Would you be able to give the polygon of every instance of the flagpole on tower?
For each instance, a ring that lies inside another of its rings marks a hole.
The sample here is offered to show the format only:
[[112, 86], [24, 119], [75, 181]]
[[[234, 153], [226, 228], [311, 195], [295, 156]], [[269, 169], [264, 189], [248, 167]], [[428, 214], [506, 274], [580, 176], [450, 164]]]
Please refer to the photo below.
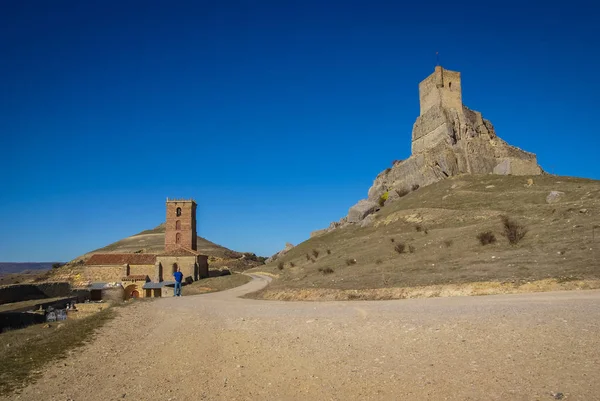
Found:
[[440, 66], [440, 63], [439, 52], [436, 51], [436, 62], [437, 64], [435, 65]]

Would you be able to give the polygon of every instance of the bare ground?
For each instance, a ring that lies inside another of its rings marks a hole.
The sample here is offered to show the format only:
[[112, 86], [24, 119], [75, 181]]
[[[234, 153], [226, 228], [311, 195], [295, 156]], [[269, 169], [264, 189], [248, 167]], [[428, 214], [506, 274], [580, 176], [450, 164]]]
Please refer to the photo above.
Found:
[[144, 302], [118, 310], [119, 315], [102, 328], [94, 342], [73, 352], [67, 359], [49, 365], [38, 381], [6, 399], [39, 400], [114, 400], [119, 399], [158, 400], [494, 400], [553, 400], [561, 392], [566, 400], [600, 400], [600, 290], [572, 291], [473, 297], [410, 299], [395, 301], [311, 302], [260, 301], [236, 297], [259, 289], [265, 284], [266, 277], [258, 277], [253, 282], [231, 290], [217, 293]]

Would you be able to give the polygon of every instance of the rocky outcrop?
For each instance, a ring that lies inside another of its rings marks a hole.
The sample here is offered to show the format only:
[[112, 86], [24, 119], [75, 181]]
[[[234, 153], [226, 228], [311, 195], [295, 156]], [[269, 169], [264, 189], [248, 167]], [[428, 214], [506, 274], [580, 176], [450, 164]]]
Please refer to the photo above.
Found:
[[285, 246], [285, 248], [277, 253], [266, 259], [265, 262], [267, 264], [272, 262], [276, 260], [280, 257], [284, 255], [290, 250], [295, 247], [294, 246], [294, 245], [290, 243], [286, 243]]
[[374, 212], [379, 209], [379, 204], [373, 201], [369, 200], [360, 200], [357, 204], [350, 208], [347, 219], [348, 223], [356, 223], [360, 221], [370, 214]]
[[[414, 188], [426, 186], [449, 177], [464, 174], [538, 175], [543, 173], [537, 162], [535, 154], [527, 152], [510, 145], [498, 137], [491, 122], [483, 118], [481, 113], [463, 106], [460, 90], [460, 73], [448, 71], [436, 66], [436, 71], [419, 85], [421, 104], [421, 114], [413, 125], [412, 138], [412, 154], [408, 159], [397, 162], [377, 176], [368, 192], [368, 199], [360, 201], [349, 209], [348, 218], [349, 223], [357, 223], [376, 210], [380, 203], [393, 201], [398, 198], [395, 194], [409, 191]], [[454, 90], [452, 84], [449, 80], [454, 81]]]

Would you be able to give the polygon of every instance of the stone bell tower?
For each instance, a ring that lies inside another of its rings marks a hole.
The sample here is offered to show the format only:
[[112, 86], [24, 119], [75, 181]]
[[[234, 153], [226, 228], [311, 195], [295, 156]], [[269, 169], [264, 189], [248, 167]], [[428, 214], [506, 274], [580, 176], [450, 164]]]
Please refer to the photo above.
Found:
[[180, 248], [184, 248], [197, 251], [196, 221], [196, 211], [197, 205], [194, 200], [181, 200], [179, 199], [171, 200], [167, 197], [166, 206], [166, 220], [165, 243], [165, 251], [169, 252]]

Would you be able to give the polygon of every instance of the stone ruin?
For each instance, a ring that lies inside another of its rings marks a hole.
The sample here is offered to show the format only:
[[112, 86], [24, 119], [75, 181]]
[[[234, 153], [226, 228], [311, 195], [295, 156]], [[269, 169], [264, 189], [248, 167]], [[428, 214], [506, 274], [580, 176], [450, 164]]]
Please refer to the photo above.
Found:
[[413, 126], [411, 156], [406, 160], [394, 162], [394, 165], [379, 174], [368, 192], [368, 199], [363, 199], [349, 209], [349, 214], [338, 222], [332, 222], [329, 228], [313, 232], [311, 236], [319, 235], [345, 225], [357, 223], [366, 224], [365, 218], [380, 208], [380, 203], [393, 201], [399, 197], [397, 192], [410, 191], [414, 188], [426, 186], [453, 176], [464, 174], [537, 175], [544, 173], [537, 163], [536, 155], [510, 145], [498, 137], [491, 122], [483, 118], [481, 113], [470, 109], [462, 104], [461, 77], [460, 73], [437, 66], [434, 72], [419, 84], [420, 114]]

